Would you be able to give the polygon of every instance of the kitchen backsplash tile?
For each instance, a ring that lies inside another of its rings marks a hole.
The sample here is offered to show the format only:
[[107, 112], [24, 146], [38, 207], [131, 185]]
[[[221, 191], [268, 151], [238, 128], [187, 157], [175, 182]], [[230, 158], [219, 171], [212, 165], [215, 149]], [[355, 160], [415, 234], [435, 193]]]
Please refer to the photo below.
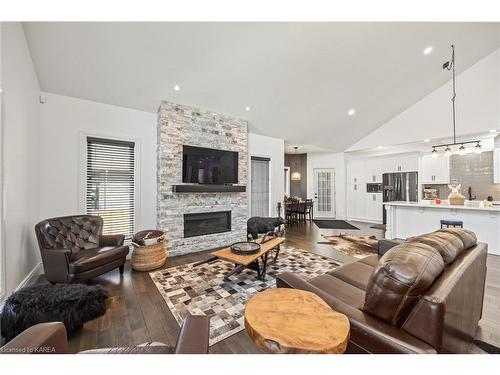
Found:
[[[488, 151], [480, 154], [452, 155], [450, 161], [450, 180], [452, 184], [461, 183], [461, 192], [467, 199], [468, 195], [468, 187], [470, 186], [472, 190], [472, 196], [479, 200], [485, 199], [491, 195], [495, 201], [500, 201], [500, 184], [493, 184], [493, 151]], [[424, 185], [437, 189], [439, 198], [444, 199], [448, 197], [450, 190], [447, 185], [438, 185], [426, 184]]]

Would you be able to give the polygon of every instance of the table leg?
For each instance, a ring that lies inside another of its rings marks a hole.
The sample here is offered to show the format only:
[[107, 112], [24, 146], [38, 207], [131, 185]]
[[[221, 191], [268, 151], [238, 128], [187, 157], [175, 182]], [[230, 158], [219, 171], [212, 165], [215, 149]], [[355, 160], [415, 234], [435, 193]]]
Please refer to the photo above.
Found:
[[255, 271], [256, 269], [258, 279], [261, 279], [261, 274], [260, 263], [258, 259], [255, 262], [255, 267], [256, 265]]
[[263, 264], [262, 269], [260, 273], [259, 279], [263, 281], [264, 281], [266, 276], [267, 266], [268, 256], [269, 252], [267, 252], [261, 257]]
[[231, 271], [224, 276], [224, 280], [227, 281], [229, 281], [229, 277], [235, 274], [236, 273], [240, 273], [244, 268], [244, 266], [243, 265], [239, 265], [236, 267]]
[[276, 262], [277, 260], [279, 255], [280, 249], [280, 245], [278, 245], [275, 250], [275, 254], [271, 264], [277, 263]]

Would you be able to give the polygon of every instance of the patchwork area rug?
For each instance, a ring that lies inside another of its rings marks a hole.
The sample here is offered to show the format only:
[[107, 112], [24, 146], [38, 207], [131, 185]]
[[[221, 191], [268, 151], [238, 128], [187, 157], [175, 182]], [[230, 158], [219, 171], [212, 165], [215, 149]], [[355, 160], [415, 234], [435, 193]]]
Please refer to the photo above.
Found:
[[341, 235], [337, 236], [322, 236], [329, 242], [318, 242], [321, 244], [329, 244], [333, 245], [336, 250], [341, 252], [349, 256], [357, 258], [363, 258], [370, 255], [377, 254], [378, 250], [378, 241], [375, 236], [360, 236]]
[[210, 335], [209, 344], [212, 345], [244, 329], [244, 309], [246, 301], [255, 293], [276, 286], [275, 282], [277, 275], [283, 272], [291, 272], [299, 274], [302, 278], [307, 279], [323, 274], [339, 266], [339, 263], [322, 256], [282, 245], [279, 258], [275, 264], [268, 264], [267, 272], [265, 281], [258, 280], [256, 271], [246, 269], [239, 274], [231, 276], [229, 281], [224, 281], [224, 275], [233, 269], [233, 264], [225, 261], [219, 260], [193, 267], [193, 263], [149, 273], [152, 279], [180, 326], [186, 315], [207, 315], [211, 317], [210, 324]]

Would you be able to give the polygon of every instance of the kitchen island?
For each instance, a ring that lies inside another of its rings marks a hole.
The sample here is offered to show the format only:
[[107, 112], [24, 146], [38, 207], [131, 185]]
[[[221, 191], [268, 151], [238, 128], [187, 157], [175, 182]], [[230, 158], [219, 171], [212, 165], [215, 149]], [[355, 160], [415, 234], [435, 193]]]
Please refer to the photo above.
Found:
[[444, 204], [436, 204], [432, 201], [422, 201], [420, 202], [388, 202], [384, 203], [387, 216], [387, 220], [385, 238], [390, 239], [405, 239], [409, 237], [426, 233], [432, 232], [440, 228], [440, 221], [445, 220], [462, 221], [465, 229], [466, 228], [474, 232], [480, 241], [488, 244], [488, 253], [493, 254], [500, 255], [500, 206], [486, 207], [479, 207], [479, 202], [470, 202], [463, 206]]

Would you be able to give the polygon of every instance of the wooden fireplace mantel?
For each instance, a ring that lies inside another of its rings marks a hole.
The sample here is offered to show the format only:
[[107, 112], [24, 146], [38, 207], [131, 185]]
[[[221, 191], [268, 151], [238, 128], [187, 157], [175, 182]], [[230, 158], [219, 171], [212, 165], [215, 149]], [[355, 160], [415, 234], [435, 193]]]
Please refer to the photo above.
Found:
[[200, 184], [182, 184], [180, 185], [172, 185], [172, 191], [176, 193], [200, 193], [207, 192], [205, 193], [222, 192], [246, 192], [246, 185], [222, 185]]

